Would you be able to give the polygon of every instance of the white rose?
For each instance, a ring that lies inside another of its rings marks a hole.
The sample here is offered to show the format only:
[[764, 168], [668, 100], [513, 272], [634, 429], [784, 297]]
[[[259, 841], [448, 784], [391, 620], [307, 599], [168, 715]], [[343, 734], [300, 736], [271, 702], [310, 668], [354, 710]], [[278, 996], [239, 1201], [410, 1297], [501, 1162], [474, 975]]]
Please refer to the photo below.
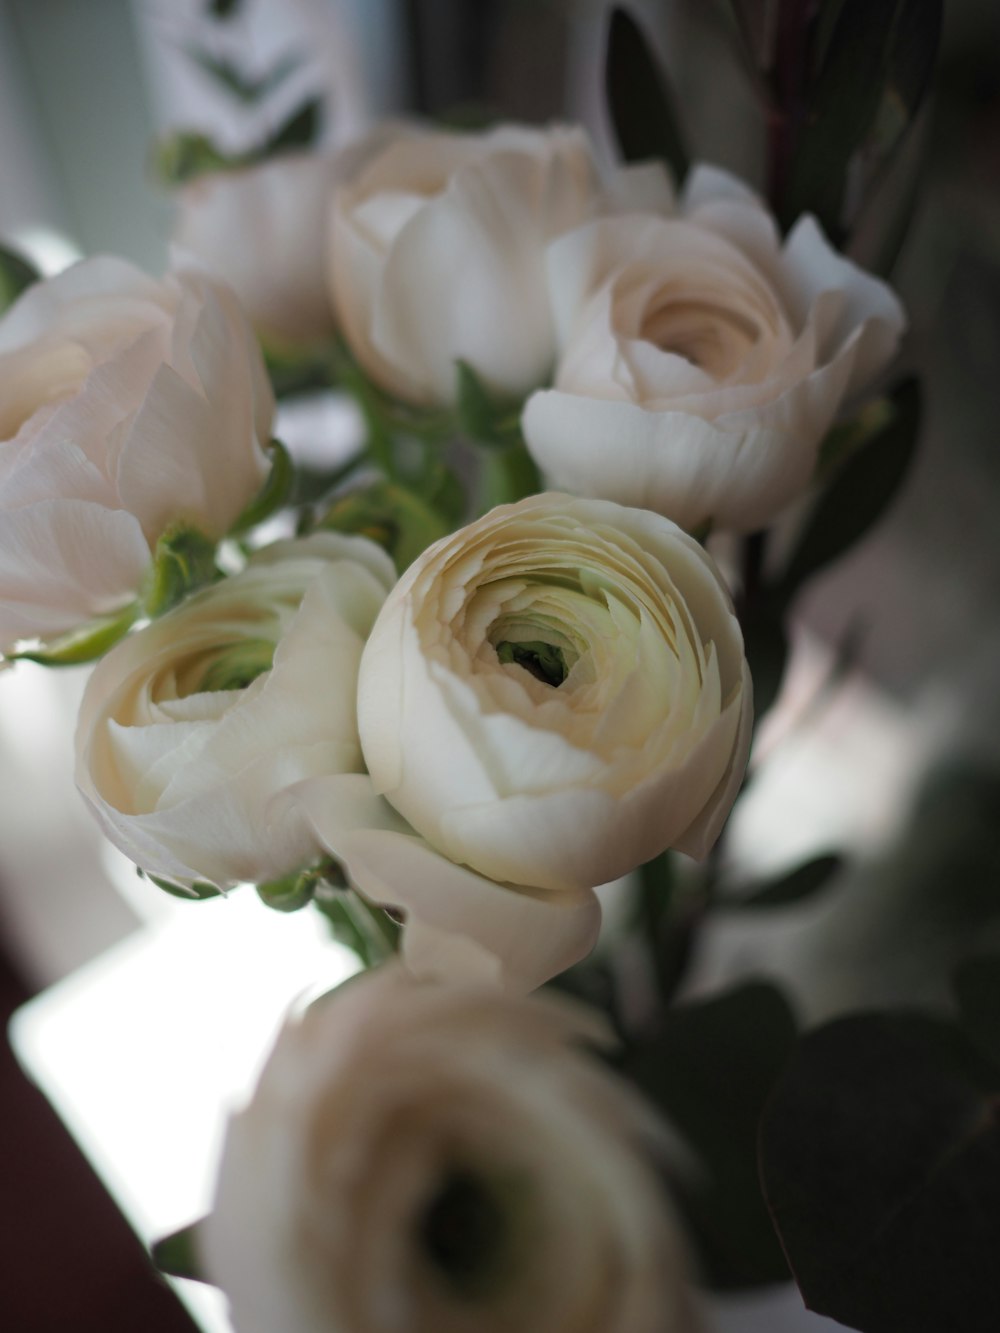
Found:
[[273, 411], [273, 398], [254, 335], [230, 290], [196, 274], [181, 271], [156, 282], [122, 260], [96, 257], [29, 288], [0, 320], [0, 650], [23, 638], [56, 636], [88, 619], [120, 609], [135, 597], [159, 535], [176, 522], [192, 525], [211, 538], [221, 537], [257, 492], [267, 472], [266, 447]]
[[494, 511], [431, 547], [404, 574], [381, 610], [361, 660], [358, 703], [361, 743], [374, 787], [440, 854], [494, 881], [560, 893], [609, 882], [670, 847], [702, 858], [717, 838], [741, 783], [750, 743], [751, 688], [738, 621], [715, 565], [697, 542], [661, 516], [604, 502], [544, 493]]
[[548, 278], [560, 348], [554, 388], [531, 396], [521, 422], [529, 449], [554, 486], [653, 509], [691, 530], [707, 523], [741, 532], [761, 528], [811, 483], [820, 443], [845, 399], [867, 387], [895, 353], [906, 319], [891, 289], [831, 250], [814, 219], [802, 217], [783, 245], [773, 220], [757, 197], [731, 175], [701, 166], [690, 175], [677, 216], [631, 215], [591, 222], [549, 247]]
[[602, 1333], [694, 1333], [700, 1326], [683, 1243], [655, 1163], [666, 1133], [634, 1092], [574, 1043], [607, 1040], [601, 1021], [588, 1011], [549, 999], [514, 1000], [489, 991], [412, 983], [395, 967], [383, 967], [347, 983], [283, 1029], [249, 1106], [230, 1121], [212, 1211], [199, 1231], [199, 1247], [209, 1278], [226, 1292], [236, 1333]]
[[317, 859], [319, 847], [307, 826], [277, 799], [297, 782], [319, 773], [351, 773], [363, 770], [355, 713], [356, 676], [363, 643], [395, 574], [387, 555], [365, 539], [319, 533], [305, 540], [279, 543], [257, 554], [242, 573], [206, 589], [118, 644], [95, 668], [83, 696], [76, 738], [76, 782], [110, 840], [146, 871], [187, 886], [197, 879], [223, 887], [246, 881], [260, 882], [292, 873]]
[[[456, 359], [467, 361], [487, 386], [499, 395], [520, 397], [548, 378], [555, 356], [554, 328], [544, 281], [544, 253], [547, 242], [611, 205], [597, 174], [589, 142], [581, 130], [561, 127], [539, 130], [505, 124], [483, 134], [383, 129], [371, 147], [360, 146], [335, 193], [330, 228], [330, 272], [335, 308], [348, 345], [368, 375], [388, 392], [416, 404], [449, 404], [456, 398]], [[649, 197], [648, 177], [641, 172], [616, 185], [623, 198]]]
[[258, 165], [200, 175], [176, 191], [178, 213], [173, 240], [179, 247], [194, 254], [233, 287], [261, 338], [279, 345], [300, 343], [328, 336], [334, 331], [333, 312], [325, 281], [327, 217], [335, 174], [335, 158], [317, 153], [298, 153], [279, 156]]

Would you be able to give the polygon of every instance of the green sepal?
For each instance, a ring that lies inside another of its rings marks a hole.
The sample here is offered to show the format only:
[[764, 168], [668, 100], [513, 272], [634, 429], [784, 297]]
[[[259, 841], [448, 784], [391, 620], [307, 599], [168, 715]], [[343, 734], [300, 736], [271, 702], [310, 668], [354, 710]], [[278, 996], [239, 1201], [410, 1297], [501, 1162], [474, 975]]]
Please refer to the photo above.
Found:
[[314, 866], [275, 880], [255, 885], [258, 896], [267, 907], [280, 912], [289, 913], [300, 910], [313, 901], [317, 885], [324, 873], [323, 866]]
[[266, 448], [271, 464], [270, 471], [260, 491], [235, 521], [229, 532], [229, 536], [239, 536], [263, 522], [278, 510], [288, 499], [294, 480], [294, 465], [286, 447], [277, 439], [272, 439]]
[[462, 359], [455, 362], [457, 380], [456, 415], [459, 428], [471, 439], [482, 445], [506, 448], [520, 439], [520, 425], [521, 405], [517, 403], [497, 401], [487, 390], [473, 368]]
[[35, 267], [19, 254], [5, 246], [0, 245], [0, 312], [6, 309], [30, 286], [39, 280], [41, 276]]
[[139, 615], [139, 604], [134, 602], [115, 615], [94, 620], [56, 639], [47, 642], [37, 648], [7, 653], [5, 657], [10, 661], [28, 660], [50, 667], [74, 666], [96, 661], [125, 636]]
[[207, 882], [195, 881], [189, 886], [184, 886], [167, 879], [153, 875], [148, 872], [144, 871], [139, 867], [139, 874], [165, 892], [174, 897], [189, 901], [202, 901], [221, 896], [223, 892], [217, 887]]
[[361, 489], [347, 493], [334, 501], [318, 521], [317, 528], [365, 537], [381, 546], [390, 554], [400, 573], [429, 546], [449, 533], [451, 529], [446, 520], [420, 497], [401, 485], [388, 481], [377, 481]]
[[179, 1277], [204, 1282], [209, 1281], [203, 1274], [196, 1236], [205, 1219], [199, 1220], [153, 1242], [150, 1248], [150, 1254], [153, 1264], [163, 1273], [173, 1277]]
[[144, 583], [141, 600], [143, 612], [151, 618], [158, 617], [179, 604], [188, 594], [205, 585], [217, 581], [221, 575], [215, 563], [216, 543], [197, 529], [178, 524], [164, 532], [158, 540]]

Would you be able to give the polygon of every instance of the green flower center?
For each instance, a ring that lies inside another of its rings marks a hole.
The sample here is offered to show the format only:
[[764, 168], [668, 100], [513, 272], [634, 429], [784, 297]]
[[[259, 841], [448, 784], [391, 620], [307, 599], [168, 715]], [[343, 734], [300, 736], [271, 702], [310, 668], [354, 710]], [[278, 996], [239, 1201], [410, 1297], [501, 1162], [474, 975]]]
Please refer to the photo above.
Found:
[[522, 667], [540, 681], [556, 688], [562, 684], [569, 672], [563, 651], [560, 647], [538, 640], [515, 642], [504, 640], [496, 644], [495, 649], [499, 662], [505, 665], [513, 663]]

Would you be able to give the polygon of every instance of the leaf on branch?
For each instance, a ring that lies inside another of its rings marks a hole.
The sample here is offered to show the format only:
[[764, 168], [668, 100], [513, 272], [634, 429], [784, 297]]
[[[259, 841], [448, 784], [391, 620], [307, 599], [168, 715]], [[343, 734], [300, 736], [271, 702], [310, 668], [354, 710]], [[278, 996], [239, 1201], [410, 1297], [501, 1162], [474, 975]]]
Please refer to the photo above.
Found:
[[843, 867], [844, 861], [841, 855], [834, 853], [827, 853], [804, 862], [792, 870], [781, 875], [746, 895], [724, 901], [721, 905], [731, 909], [749, 909], [785, 907], [807, 900], [828, 887], [830, 882]]
[[185, 47], [185, 53], [194, 63], [240, 101], [249, 106], [253, 106], [269, 94], [305, 62], [299, 52], [291, 52], [280, 58], [271, 68], [256, 76], [246, 74], [237, 64], [196, 47]]
[[864, 1333], [988, 1333], [1000, 1327], [1000, 1287], [996, 1280], [996, 1259], [1000, 1249], [1000, 1073], [947, 1021], [915, 1014], [871, 1015], [841, 1019], [804, 1035], [766, 1110], [761, 1129], [761, 1175], [771, 1212], [807, 1306]]
[[689, 170], [690, 160], [666, 74], [660, 67], [641, 28], [624, 8], [616, 7], [611, 14], [605, 69], [605, 93], [608, 110], [618, 144], [625, 162], [633, 162], [659, 158], [668, 163], [679, 186]]
[[197, 1249], [197, 1233], [204, 1220], [200, 1220], [159, 1239], [152, 1244], [150, 1252], [153, 1263], [162, 1272], [171, 1276], [185, 1278], [205, 1282], [209, 1280], [202, 1273], [200, 1259]]
[[869, 532], [888, 507], [903, 481], [915, 452], [921, 419], [921, 395], [919, 381], [909, 377], [889, 395], [894, 411], [891, 416], [839, 469], [819, 498], [790, 558], [780, 584], [780, 596], [787, 601], [822, 568], [835, 560]]
[[25, 290], [39, 279], [40, 275], [36, 268], [18, 253], [0, 244], [0, 313], [9, 307]]
[[762, 1109], [795, 1043], [795, 1019], [787, 1002], [778, 989], [762, 982], [748, 982], [710, 1000], [683, 1004], [668, 1011], [656, 1036], [626, 1051], [622, 1072], [633, 1079], [667, 1117], [695, 1152], [700, 1172], [689, 1186], [676, 1182], [699, 1245], [702, 1267], [711, 1286], [729, 1288], [787, 1280], [788, 1266], [768, 1217], [757, 1171], [757, 1132]]

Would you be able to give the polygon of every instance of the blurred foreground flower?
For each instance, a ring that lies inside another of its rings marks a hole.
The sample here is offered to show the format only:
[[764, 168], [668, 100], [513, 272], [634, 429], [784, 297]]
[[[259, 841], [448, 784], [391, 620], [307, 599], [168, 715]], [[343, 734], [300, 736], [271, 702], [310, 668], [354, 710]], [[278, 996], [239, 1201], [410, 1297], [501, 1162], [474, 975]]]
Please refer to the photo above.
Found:
[[249, 1107], [230, 1121], [213, 1208], [199, 1239], [207, 1276], [227, 1292], [236, 1333], [583, 1333], [694, 1333], [700, 1326], [688, 1278], [685, 1251], [653, 1156], [665, 1145], [666, 1132], [633, 1091], [574, 1043], [607, 1040], [602, 1020], [587, 1010], [550, 999], [512, 1000], [489, 991], [414, 983], [391, 964], [354, 980], [318, 1002], [281, 1033]]
[[289, 806], [276, 807], [273, 799], [297, 782], [318, 773], [352, 773], [363, 769], [355, 712], [357, 670], [364, 641], [395, 574], [390, 558], [366, 539], [326, 534], [274, 545], [255, 555], [245, 571], [201, 592], [116, 646], [95, 669], [83, 698], [77, 732], [77, 783], [110, 840], [145, 871], [187, 887], [198, 880], [221, 887], [275, 879], [303, 868], [318, 857], [317, 843]]
[[906, 319], [891, 289], [832, 250], [814, 219], [802, 217], [784, 243], [764, 205], [744, 184], [722, 171], [702, 166], [691, 173], [676, 215], [634, 214], [593, 221], [552, 244], [548, 257], [549, 282], [560, 348], [554, 388], [536, 393], [527, 403], [522, 424], [528, 447], [553, 484], [577, 493], [650, 508], [693, 530], [705, 525], [747, 532], [769, 523], [809, 485], [815, 471], [820, 443], [845, 400], [870, 386], [895, 353]]
[[325, 279], [327, 219], [335, 176], [335, 158], [318, 152], [285, 154], [261, 163], [199, 175], [176, 190], [178, 213], [173, 239], [178, 246], [198, 257], [234, 288], [259, 335], [269, 344], [294, 345], [328, 336], [334, 331], [334, 317]]
[[222, 537], [259, 489], [266, 473], [273, 398], [254, 335], [231, 291], [193, 272], [177, 272], [158, 283], [122, 260], [101, 257], [85, 261], [29, 288], [0, 320], [0, 518], [5, 536], [0, 551], [0, 649], [9, 649], [18, 639], [58, 635], [90, 619], [123, 609], [137, 594], [159, 537], [179, 524], [212, 540]]
[[[581, 129], [556, 126], [546, 130], [506, 124], [480, 134], [402, 128], [394, 135], [383, 129], [370, 142], [353, 147], [353, 165], [336, 190], [330, 225], [330, 271], [335, 306], [345, 337], [365, 372], [385, 391], [421, 406], [453, 403], [457, 394], [456, 360], [464, 360], [497, 396], [521, 397], [548, 377], [555, 356], [555, 336], [544, 279], [544, 251], [549, 241], [608, 208], [610, 201], [596, 169], [589, 141]], [[647, 173], [635, 173], [636, 207]], [[616, 185], [627, 196], [630, 173], [622, 173]]]
[[607, 503], [547, 493], [501, 508], [427, 549], [390, 593], [365, 649], [359, 679], [359, 725], [364, 755], [376, 789], [440, 852], [494, 880], [564, 893], [615, 880], [671, 846], [701, 859], [718, 837], [742, 780], [749, 747], [752, 692], [740, 630], [720, 574], [699, 544], [659, 515]]

